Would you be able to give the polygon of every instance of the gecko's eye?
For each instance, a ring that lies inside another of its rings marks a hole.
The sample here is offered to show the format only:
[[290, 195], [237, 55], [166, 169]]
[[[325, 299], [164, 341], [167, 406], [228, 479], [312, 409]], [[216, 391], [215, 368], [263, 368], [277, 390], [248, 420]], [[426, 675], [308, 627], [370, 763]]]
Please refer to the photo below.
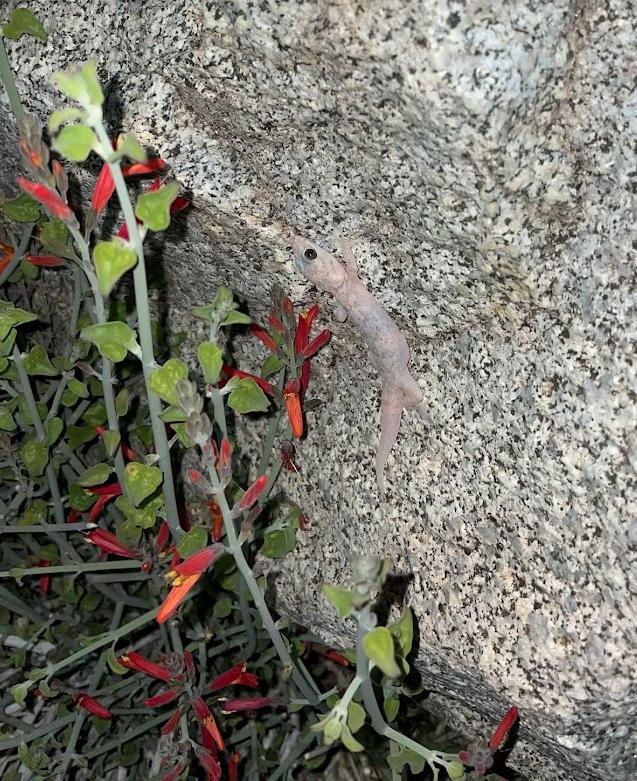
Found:
[[309, 248], [305, 250], [303, 254], [306, 259], [311, 261], [312, 260], [316, 259], [317, 255], [317, 253], [313, 248]]

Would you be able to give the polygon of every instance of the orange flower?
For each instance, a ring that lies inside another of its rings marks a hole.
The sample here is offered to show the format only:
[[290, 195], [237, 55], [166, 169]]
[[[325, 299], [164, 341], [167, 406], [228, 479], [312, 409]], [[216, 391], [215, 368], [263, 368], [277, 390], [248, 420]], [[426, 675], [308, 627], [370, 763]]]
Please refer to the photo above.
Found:
[[298, 379], [293, 379], [289, 381], [284, 389], [284, 398], [288, 417], [293, 435], [298, 438], [302, 437], [303, 431], [303, 421], [300, 394], [300, 383]]
[[195, 714], [202, 728], [206, 730], [211, 735], [220, 751], [224, 751], [224, 742], [218, 727], [210, 710], [204, 700], [199, 696], [194, 696], [191, 701]]
[[0, 273], [2, 273], [10, 264], [14, 256], [14, 248], [0, 241]]
[[197, 574], [180, 578], [176, 578], [168, 595], [160, 607], [159, 611], [156, 618], [157, 623], [161, 624], [167, 621], [185, 599], [187, 595], [201, 577], [202, 573]]

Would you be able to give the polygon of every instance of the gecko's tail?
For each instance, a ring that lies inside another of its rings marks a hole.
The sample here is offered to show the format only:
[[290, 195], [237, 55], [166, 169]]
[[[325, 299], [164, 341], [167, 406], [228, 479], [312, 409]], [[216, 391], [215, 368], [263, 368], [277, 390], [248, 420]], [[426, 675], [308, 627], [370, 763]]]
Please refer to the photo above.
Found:
[[399, 431], [404, 400], [402, 391], [398, 387], [390, 385], [385, 385], [382, 390], [381, 401], [381, 431], [375, 459], [375, 466], [377, 482], [382, 502], [385, 501], [384, 469], [390, 452], [394, 445]]

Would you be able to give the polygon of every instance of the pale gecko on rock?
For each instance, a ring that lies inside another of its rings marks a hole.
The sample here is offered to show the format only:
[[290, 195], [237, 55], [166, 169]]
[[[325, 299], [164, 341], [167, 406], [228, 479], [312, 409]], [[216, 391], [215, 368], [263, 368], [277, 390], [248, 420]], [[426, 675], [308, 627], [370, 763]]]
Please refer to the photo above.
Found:
[[299, 236], [291, 236], [291, 245], [297, 267], [318, 288], [333, 295], [342, 310], [336, 313], [336, 318], [342, 321], [349, 317], [366, 342], [373, 362], [379, 372], [382, 382], [381, 409], [381, 431], [375, 459], [376, 478], [382, 498], [384, 499], [384, 468], [399, 431], [403, 408], [412, 409], [417, 407], [423, 402], [423, 391], [410, 373], [408, 367], [410, 353], [406, 339], [388, 313], [367, 289], [359, 278], [357, 262], [349, 245], [343, 241], [343, 262], [329, 252]]

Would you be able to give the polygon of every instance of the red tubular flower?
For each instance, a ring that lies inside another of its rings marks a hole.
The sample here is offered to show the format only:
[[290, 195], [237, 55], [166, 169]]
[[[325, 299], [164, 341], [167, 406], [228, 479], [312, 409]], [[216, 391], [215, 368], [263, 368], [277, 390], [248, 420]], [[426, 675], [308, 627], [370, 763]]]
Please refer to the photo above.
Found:
[[216, 758], [212, 753], [201, 746], [194, 744], [194, 751], [199, 761], [206, 772], [207, 777], [207, 781], [219, 781], [221, 778], [221, 768]]
[[212, 535], [215, 542], [219, 542], [223, 535], [223, 515], [221, 510], [215, 501], [211, 499], [208, 501], [207, 505], [210, 512], [212, 523]]
[[214, 678], [206, 687], [212, 691], [217, 691], [227, 686], [240, 684], [245, 685], [251, 688], [258, 688], [258, 679], [255, 674], [246, 672], [247, 667], [246, 663], [240, 663]]
[[489, 747], [495, 752], [500, 746], [509, 730], [513, 727], [518, 718], [518, 711], [516, 707], [511, 707], [506, 713], [499, 724], [489, 742]]
[[251, 378], [263, 391], [272, 396], [275, 392], [273, 386], [268, 382], [262, 378], [247, 372], [231, 367], [226, 364], [223, 364], [222, 370], [225, 375], [229, 377], [236, 376], [240, 378]]
[[165, 167], [165, 160], [158, 158], [142, 162], [134, 163], [130, 165], [121, 167], [122, 174], [126, 178], [135, 175], [139, 175], [151, 173], [161, 169]]
[[261, 327], [253, 323], [249, 327], [250, 333], [258, 338], [271, 352], [276, 354], [278, 352], [277, 347], [274, 341], [270, 335]]
[[166, 690], [152, 697], [148, 698], [143, 701], [144, 706], [151, 708], [160, 707], [173, 701], [180, 695], [180, 690]]
[[229, 781], [238, 781], [238, 767], [241, 761], [241, 753], [235, 752], [229, 757], [228, 764], [228, 777]]
[[312, 356], [328, 342], [331, 335], [329, 329], [325, 329], [308, 344], [303, 349], [299, 355], [305, 359], [309, 359]]
[[87, 711], [101, 718], [106, 719], [112, 718], [113, 713], [95, 699], [86, 694], [80, 693], [72, 696], [75, 704]]
[[266, 486], [268, 479], [266, 475], [262, 475], [256, 479], [252, 485], [245, 492], [239, 503], [239, 508], [243, 510], [248, 509], [255, 503]]
[[222, 703], [222, 712], [226, 713], [252, 711], [272, 705], [272, 697], [266, 697], [261, 697], [234, 699], [228, 700]]
[[165, 623], [181, 604], [185, 599], [190, 590], [193, 588], [201, 577], [201, 573], [181, 578], [177, 578], [173, 586], [161, 606], [156, 617], [156, 621], [160, 624]]
[[286, 385], [283, 393], [288, 417], [293, 435], [299, 439], [303, 433], [303, 422], [300, 392], [301, 387], [299, 379], [291, 379]]
[[104, 163], [99, 175], [92, 195], [91, 204], [91, 209], [99, 216], [112, 196], [115, 189], [115, 184], [110, 172], [108, 165]]
[[88, 487], [86, 490], [90, 493], [95, 495], [112, 497], [116, 497], [122, 494], [122, 488], [118, 482], [114, 482], [106, 485]]
[[345, 667], [349, 666], [350, 662], [344, 655], [337, 651], [332, 649], [328, 649], [320, 650], [315, 648], [316, 653], [321, 656], [328, 659], [336, 664], [340, 666]]
[[194, 682], [196, 677], [196, 672], [193, 657], [191, 652], [185, 649], [183, 656], [185, 667], [187, 672], [188, 678], [191, 682]]
[[177, 708], [166, 722], [162, 727], [160, 731], [160, 735], [165, 735], [169, 734], [174, 731], [181, 717], [182, 713], [180, 708]]
[[12, 260], [14, 256], [15, 252], [13, 247], [4, 243], [0, 240], [0, 274], [8, 267]]
[[167, 522], [164, 520], [161, 525], [155, 541], [155, 550], [158, 554], [164, 549], [169, 539], [170, 535], [170, 529]]
[[273, 311], [269, 316], [268, 319], [273, 328], [282, 335], [286, 334], [286, 330], [285, 326], [282, 322]]
[[67, 518], [67, 522], [72, 523], [74, 523], [78, 521], [80, 517], [80, 511], [73, 509], [71, 509], [68, 514]]
[[218, 727], [208, 706], [200, 696], [196, 695], [191, 700], [194, 712], [202, 728], [208, 731], [220, 751], [224, 751], [224, 742]]
[[162, 666], [150, 660], [138, 653], [132, 651], [127, 654], [120, 656], [117, 661], [123, 666], [143, 673], [151, 677], [157, 678], [166, 682], [171, 681], [171, 674], [169, 670]]
[[168, 575], [174, 582], [180, 578], [186, 578], [195, 575], [201, 575], [205, 570], [209, 568], [225, 549], [225, 546], [218, 544], [213, 544], [196, 552], [174, 567], [168, 574]]
[[28, 181], [25, 177], [17, 177], [17, 182], [21, 188], [46, 208], [52, 216], [65, 222], [75, 221], [75, 217], [72, 211], [57, 193], [45, 185]]
[[122, 557], [134, 559], [141, 558], [142, 554], [137, 550], [124, 545], [117, 539], [116, 535], [106, 530], [99, 528], [95, 528], [86, 533], [85, 539], [94, 544], [104, 553], [118, 555]]
[[33, 265], [35, 266], [52, 268], [64, 266], [63, 261], [58, 257], [50, 255], [28, 255], [24, 258]]
[[[51, 575], [44, 574], [39, 577], [39, 590], [42, 595], [45, 596], [47, 595], [50, 587]], [[52, 562], [42, 559], [36, 562], [36, 566], [45, 568], [50, 566]]]

